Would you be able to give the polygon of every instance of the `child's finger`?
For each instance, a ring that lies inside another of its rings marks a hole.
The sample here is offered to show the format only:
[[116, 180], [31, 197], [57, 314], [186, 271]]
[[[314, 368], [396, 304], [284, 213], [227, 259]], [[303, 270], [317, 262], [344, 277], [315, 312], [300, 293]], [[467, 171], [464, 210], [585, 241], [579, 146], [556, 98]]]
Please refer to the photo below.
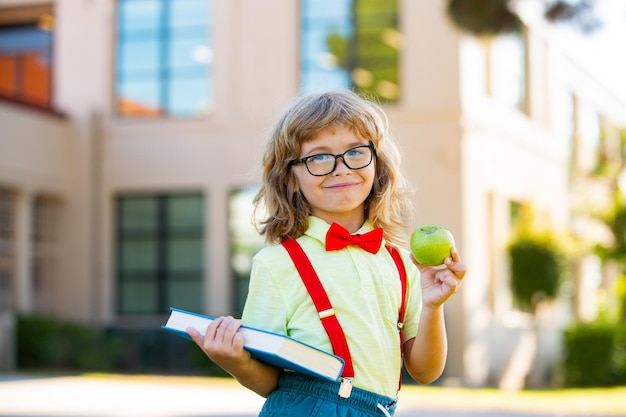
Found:
[[228, 316], [228, 319], [224, 322], [220, 328], [223, 332], [223, 340], [226, 341], [232, 342], [234, 338], [242, 324], [242, 321], [233, 318]]
[[200, 332], [196, 329], [192, 327], [188, 327], [187, 329], [186, 327], [186, 331], [192, 339], [197, 345], [202, 346], [203, 341], [203, 337]]

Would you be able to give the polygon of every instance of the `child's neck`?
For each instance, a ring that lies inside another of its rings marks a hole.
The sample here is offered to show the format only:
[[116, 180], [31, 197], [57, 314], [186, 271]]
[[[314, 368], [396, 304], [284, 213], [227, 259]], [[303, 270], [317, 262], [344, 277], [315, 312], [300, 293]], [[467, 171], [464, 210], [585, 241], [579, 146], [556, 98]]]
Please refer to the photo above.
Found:
[[364, 224], [364, 216], [357, 216], [351, 215], [349, 216], [334, 216], [324, 217], [316, 216], [321, 218], [329, 224], [336, 223], [342, 226], [352, 234], [356, 233]]

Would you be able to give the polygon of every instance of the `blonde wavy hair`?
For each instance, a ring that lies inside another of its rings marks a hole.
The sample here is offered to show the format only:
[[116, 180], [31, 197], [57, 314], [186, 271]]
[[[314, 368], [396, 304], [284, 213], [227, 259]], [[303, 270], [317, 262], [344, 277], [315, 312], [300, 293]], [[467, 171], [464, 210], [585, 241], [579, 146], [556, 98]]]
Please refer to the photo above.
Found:
[[[268, 243], [276, 244], [288, 237], [296, 238], [304, 234], [308, 226], [308, 218], [311, 212], [310, 206], [298, 187], [289, 162], [300, 157], [301, 145], [305, 142], [315, 139], [323, 130], [346, 127], [375, 144], [376, 174], [372, 189], [365, 202], [365, 216], [374, 227], [383, 227], [387, 242], [398, 246], [406, 243], [407, 222], [412, 214], [411, 194], [407, 182], [400, 169], [401, 163], [400, 151], [389, 131], [388, 118], [378, 103], [361, 97], [349, 90], [340, 90], [299, 96], [287, 107], [271, 130], [262, 160], [262, 184], [254, 200], [256, 227]], [[262, 209], [266, 214], [264, 219], [256, 216]]]

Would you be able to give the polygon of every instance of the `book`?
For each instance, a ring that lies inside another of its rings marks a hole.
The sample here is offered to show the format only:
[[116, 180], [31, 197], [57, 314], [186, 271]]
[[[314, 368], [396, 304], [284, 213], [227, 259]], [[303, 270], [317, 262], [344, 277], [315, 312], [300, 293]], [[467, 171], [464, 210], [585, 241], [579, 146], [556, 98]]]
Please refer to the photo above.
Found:
[[[344, 360], [339, 357], [285, 335], [243, 325], [239, 330], [244, 338], [244, 348], [250, 352], [252, 357], [280, 368], [335, 381], [340, 377], [344, 367]], [[160, 326], [164, 329], [173, 332], [190, 340], [192, 339], [186, 331], [189, 327], [194, 328], [204, 335], [209, 324], [215, 318], [208, 316], [171, 307], [169, 317], [165, 325]]]

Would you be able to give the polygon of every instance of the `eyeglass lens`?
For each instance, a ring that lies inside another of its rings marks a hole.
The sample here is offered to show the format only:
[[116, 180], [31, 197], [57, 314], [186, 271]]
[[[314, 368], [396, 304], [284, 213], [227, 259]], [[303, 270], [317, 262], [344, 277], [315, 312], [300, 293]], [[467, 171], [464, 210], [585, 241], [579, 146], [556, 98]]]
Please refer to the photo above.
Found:
[[306, 166], [310, 174], [317, 176], [327, 175], [331, 173], [335, 170], [338, 158], [342, 158], [346, 166], [353, 170], [364, 168], [370, 164], [372, 160], [372, 151], [370, 145], [364, 145], [362, 146], [354, 147], [341, 154], [336, 155], [332, 154], [321, 154], [313, 155], [305, 159]]

